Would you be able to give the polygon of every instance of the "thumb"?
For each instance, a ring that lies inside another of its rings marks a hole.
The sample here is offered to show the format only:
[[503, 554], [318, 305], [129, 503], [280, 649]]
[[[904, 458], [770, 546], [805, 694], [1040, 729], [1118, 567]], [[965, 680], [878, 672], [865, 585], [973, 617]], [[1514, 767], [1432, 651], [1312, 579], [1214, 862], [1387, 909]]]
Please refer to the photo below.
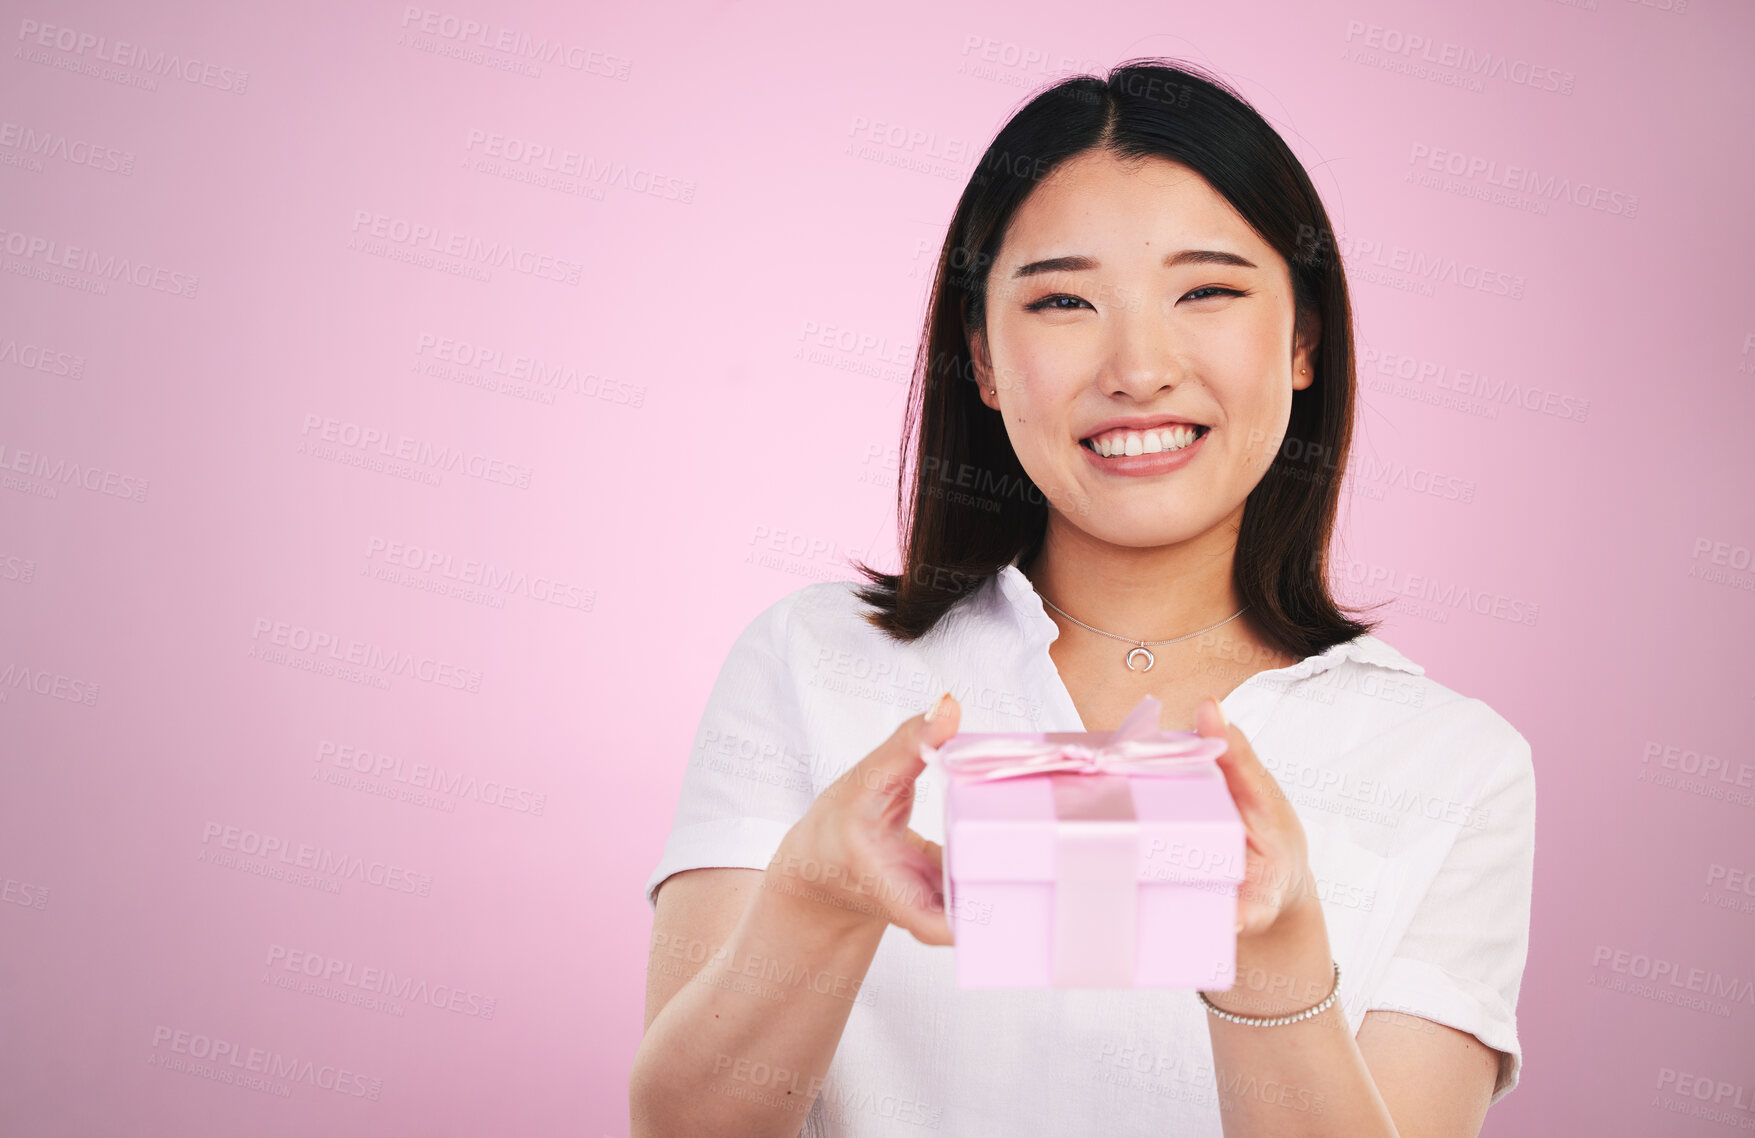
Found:
[[1222, 708], [1216, 699], [1208, 697], [1197, 707], [1196, 733], [1205, 738], [1215, 738], [1228, 739], [1229, 725]]
[[1259, 764], [1246, 742], [1241, 746], [1234, 727], [1230, 725], [1218, 700], [1208, 696], [1197, 708], [1196, 733], [1204, 738], [1215, 738], [1227, 741], [1227, 749], [1216, 759], [1234, 801], [1242, 812], [1260, 806], [1260, 794], [1254, 783]]
[[[940, 745], [956, 733], [960, 722], [960, 706], [949, 692], [944, 692], [926, 712], [905, 720], [888, 739], [869, 755], [861, 764], [867, 775], [876, 776], [888, 786], [897, 780], [911, 784], [925, 767], [925, 751]], [[866, 785], [873, 785], [869, 778]]]
[[920, 746], [937, 747], [956, 734], [960, 724], [960, 703], [947, 691], [941, 695], [921, 718], [916, 750]]
[[893, 734], [848, 772], [864, 790], [876, 790], [887, 796], [898, 794], [913, 794], [914, 782], [927, 767], [927, 749], [940, 745], [956, 733], [956, 727], [962, 718], [962, 711], [947, 691], [920, 715], [902, 721]]
[[928, 710], [918, 720], [909, 748], [923, 768], [931, 752], [946, 742], [959, 731], [960, 723], [960, 703], [947, 691], [940, 696]]

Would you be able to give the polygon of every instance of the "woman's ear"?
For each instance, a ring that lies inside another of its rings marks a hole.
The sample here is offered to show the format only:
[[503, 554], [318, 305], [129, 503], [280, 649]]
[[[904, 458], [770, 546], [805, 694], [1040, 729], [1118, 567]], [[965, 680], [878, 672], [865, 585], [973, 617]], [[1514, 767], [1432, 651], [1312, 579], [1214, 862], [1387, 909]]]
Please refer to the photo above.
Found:
[[999, 410], [996, 387], [993, 380], [993, 371], [984, 334], [978, 330], [968, 332], [967, 336], [975, 381], [978, 386], [978, 393], [983, 403], [991, 409]]
[[1316, 366], [1315, 361], [1317, 347], [1320, 343], [1321, 322], [1319, 317], [1312, 313], [1305, 319], [1300, 321], [1295, 339], [1292, 362], [1292, 385], [1294, 390], [1303, 390], [1311, 386], [1315, 379]]

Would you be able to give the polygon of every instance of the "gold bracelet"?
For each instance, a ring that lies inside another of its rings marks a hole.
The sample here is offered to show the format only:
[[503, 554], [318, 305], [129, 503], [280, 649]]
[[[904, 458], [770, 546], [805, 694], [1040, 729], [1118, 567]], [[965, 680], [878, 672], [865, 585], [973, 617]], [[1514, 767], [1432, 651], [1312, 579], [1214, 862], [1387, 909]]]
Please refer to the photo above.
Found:
[[1326, 998], [1316, 1005], [1299, 1013], [1275, 1017], [1247, 1017], [1228, 1012], [1213, 1005], [1204, 992], [1197, 990], [1197, 995], [1210, 1013], [1227, 1021], [1250, 1026], [1280, 1026], [1300, 1021], [1319, 1014], [1329, 1008], [1337, 999], [1341, 972], [1339, 963], [1334, 961], [1334, 986]]

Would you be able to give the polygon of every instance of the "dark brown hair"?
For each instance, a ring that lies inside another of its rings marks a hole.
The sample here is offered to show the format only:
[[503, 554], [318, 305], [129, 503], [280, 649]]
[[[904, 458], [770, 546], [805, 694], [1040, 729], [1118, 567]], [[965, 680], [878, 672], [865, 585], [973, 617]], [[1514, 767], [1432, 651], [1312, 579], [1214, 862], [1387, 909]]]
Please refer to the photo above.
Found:
[[1328, 590], [1328, 556], [1351, 439], [1356, 385], [1349, 294], [1326, 211], [1302, 166], [1276, 131], [1224, 81], [1189, 64], [1140, 58], [1118, 65], [1105, 77], [1070, 77], [1035, 95], [1005, 124], [982, 157], [957, 205], [938, 260], [903, 426], [898, 505], [904, 564], [900, 573], [884, 573], [858, 561], [852, 566], [869, 580], [856, 594], [874, 609], [865, 618], [897, 640], [912, 641], [929, 632], [950, 608], [1018, 556], [1027, 564], [1041, 546], [1050, 505], [1019, 464], [1000, 417], [978, 399], [968, 331], [984, 329], [988, 277], [1012, 217], [1036, 185], [1072, 156], [1103, 149], [1125, 161], [1157, 156], [1183, 164], [1203, 176], [1290, 265], [1297, 329], [1308, 336], [1318, 333], [1312, 385], [1294, 392], [1286, 436], [1268, 469], [1246, 500], [1234, 563], [1234, 581], [1256, 633], [1276, 649], [1302, 659], [1375, 628], [1343, 614]]

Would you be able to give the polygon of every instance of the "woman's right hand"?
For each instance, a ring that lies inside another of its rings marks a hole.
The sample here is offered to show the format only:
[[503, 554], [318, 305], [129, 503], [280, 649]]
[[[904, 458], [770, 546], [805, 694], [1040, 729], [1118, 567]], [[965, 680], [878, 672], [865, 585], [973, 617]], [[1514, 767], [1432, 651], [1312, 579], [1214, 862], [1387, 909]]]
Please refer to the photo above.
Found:
[[908, 719], [885, 741], [823, 791], [785, 837], [766, 872], [762, 887], [808, 903], [812, 921], [829, 930], [846, 931], [897, 924], [925, 944], [946, 945], [953, 943], [942, 891], [942, 847], [909, 829], [916, 779], [925, 767], [920, 746], [938, 746], [958, 732], [960, 705], [946, 692], [927, 712]]

